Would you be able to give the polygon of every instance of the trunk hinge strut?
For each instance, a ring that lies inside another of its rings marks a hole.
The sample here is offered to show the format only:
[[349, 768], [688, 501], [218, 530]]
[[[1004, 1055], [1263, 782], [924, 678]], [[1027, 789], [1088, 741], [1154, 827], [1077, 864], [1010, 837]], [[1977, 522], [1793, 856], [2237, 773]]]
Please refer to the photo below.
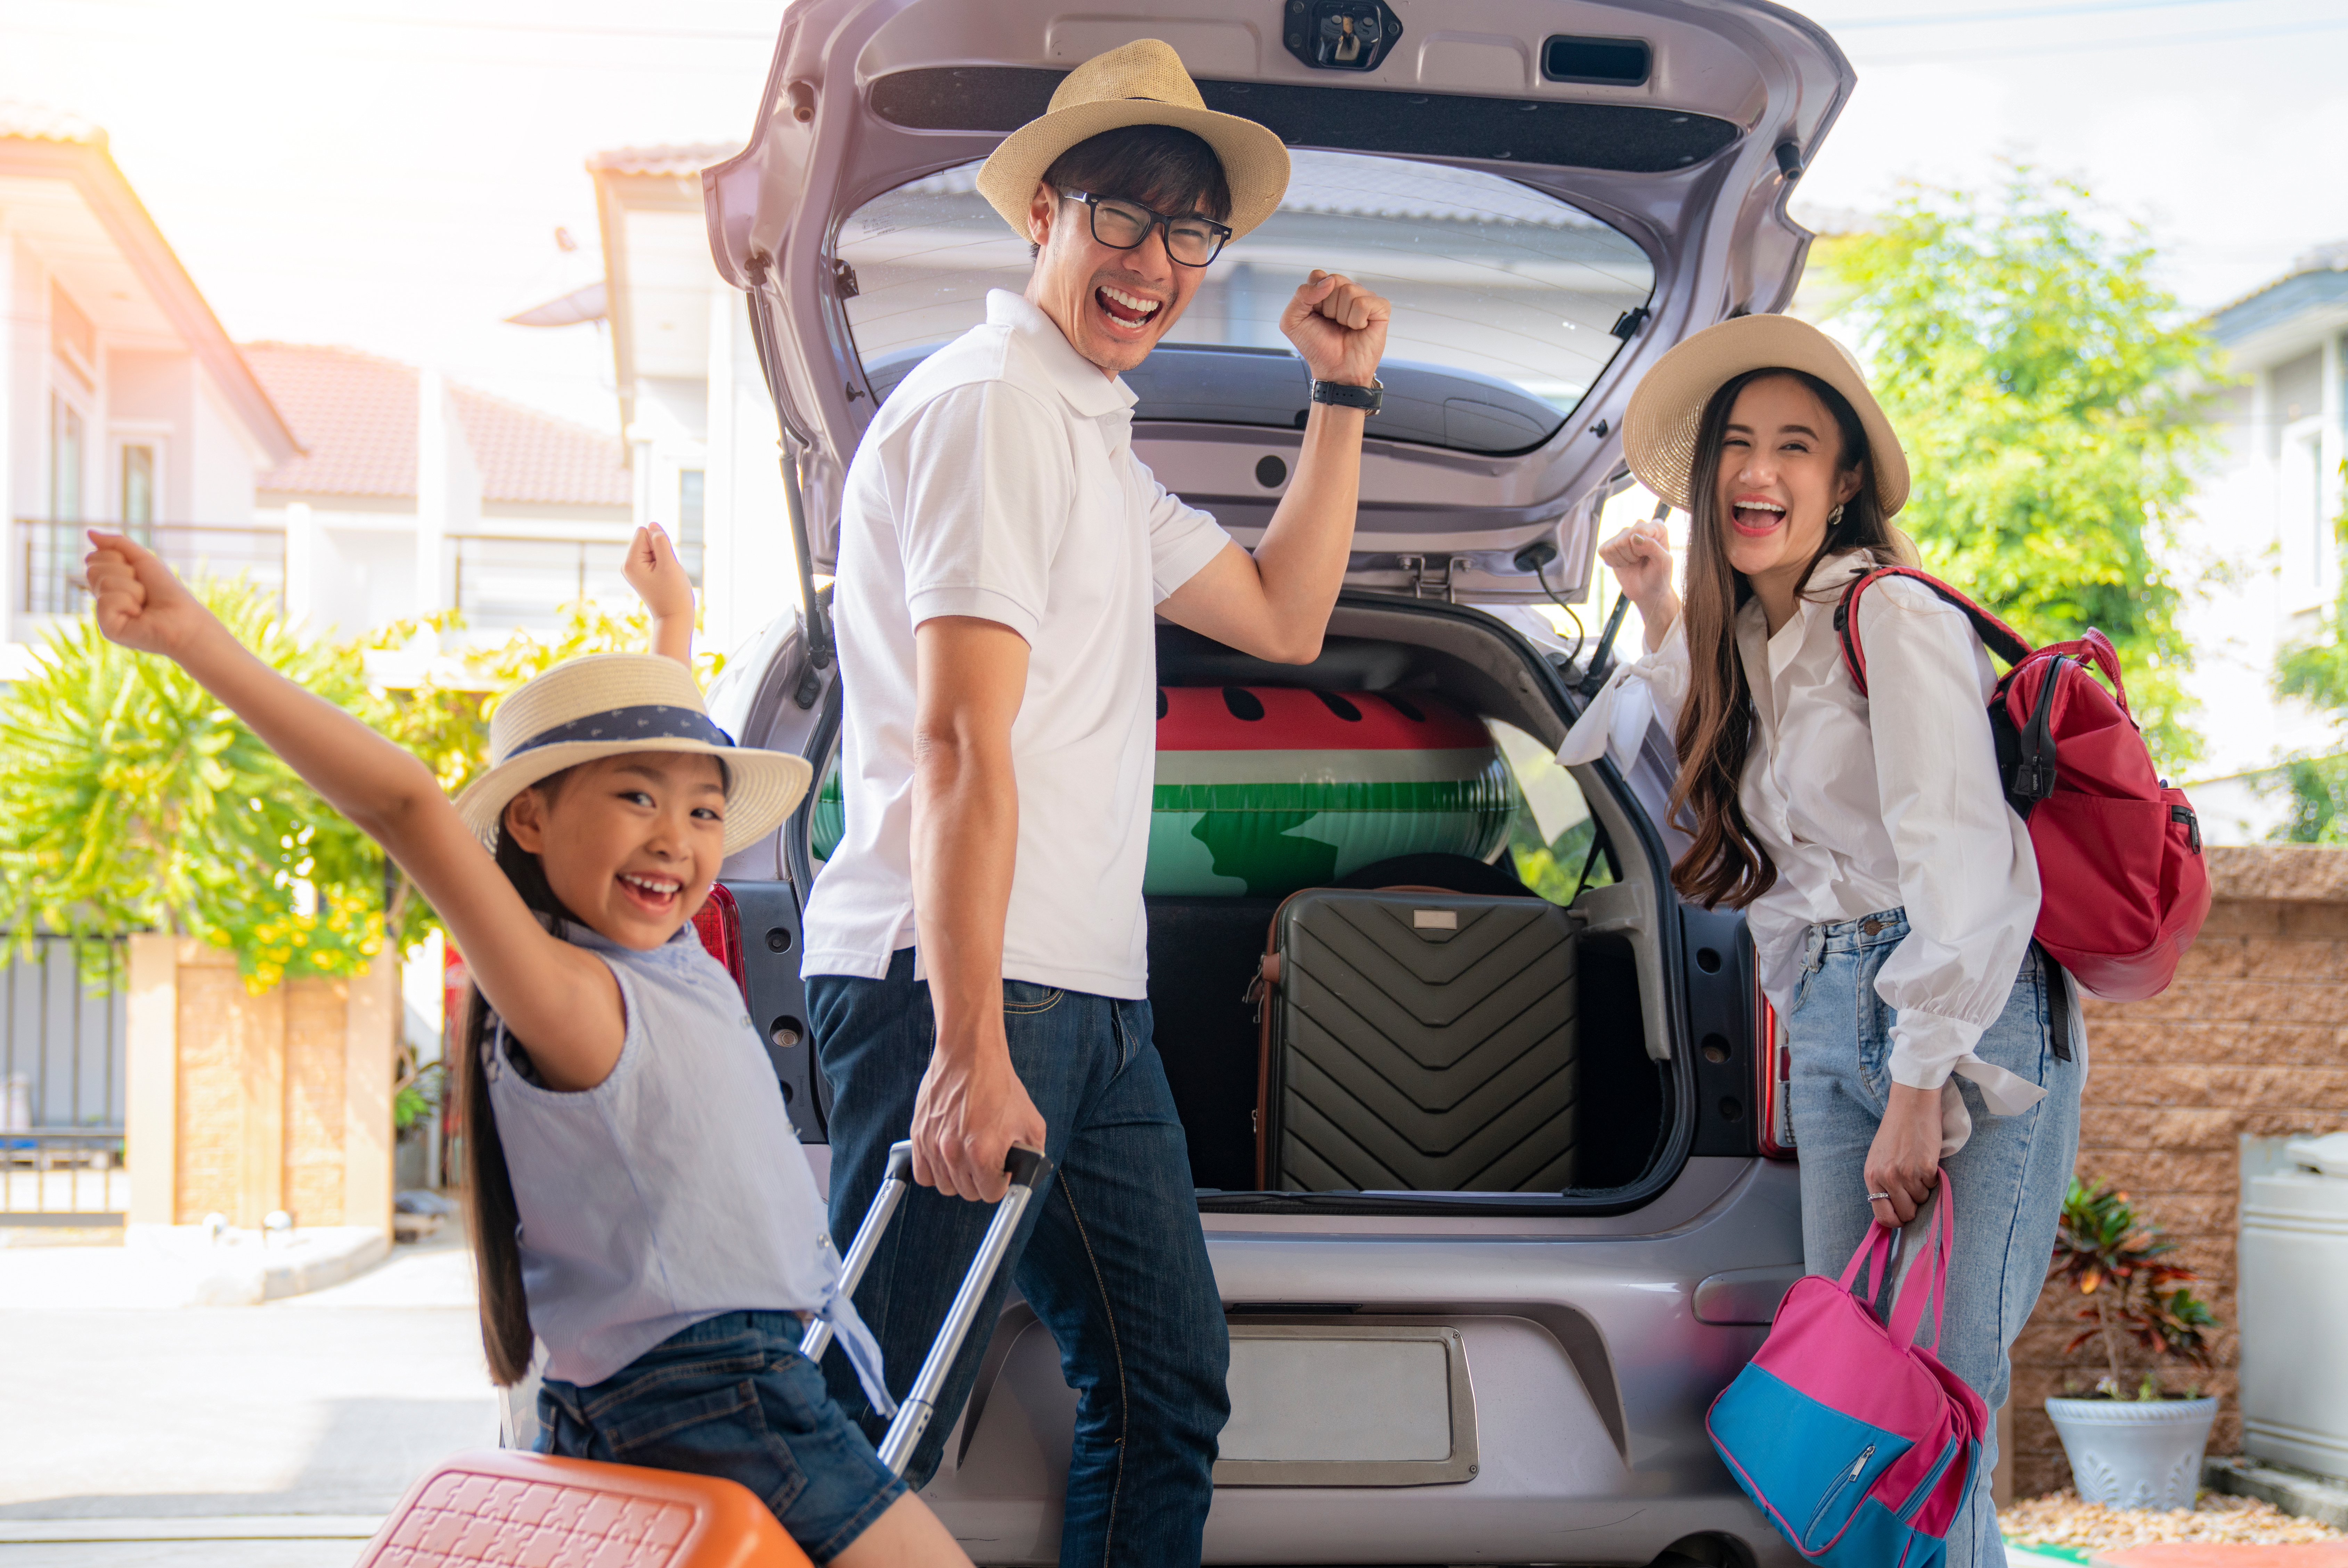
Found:
[[808, 522], [798, 456], [812, 446], [812, 441], [792, 424], [785, 399], [778, 347], [775, 341], [768, 285], [770, 261], [764, 253], [754, 253], [749, 260], [748, 306], [754, 345], [777, 415], [781, 435], [778, 456], [788, 516], [803, 600], [806, 651], [793, 699], [800, 709], [811, 708], [822, 691], [822, 674], [834, 661], [836, 644], [828, 602], [816, 589]]

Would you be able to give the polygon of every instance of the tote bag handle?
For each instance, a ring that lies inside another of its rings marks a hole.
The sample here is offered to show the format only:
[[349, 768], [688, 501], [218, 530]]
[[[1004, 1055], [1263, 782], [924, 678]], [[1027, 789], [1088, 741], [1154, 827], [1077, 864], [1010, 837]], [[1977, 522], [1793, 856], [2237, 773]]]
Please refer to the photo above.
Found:
[[[1923, 1239], [1924, 1252], [1906, 1283], [1899, 1290], [1888, 1328], [1893, 1344], [1903, 1347], [1913, 1343], [1929, 1296], [1932, 1306], [1932, 1347], [1937, 1349], [1941, 1329], [1953, 1238], [1953, 1199], [1951, 1174], [1943, 1168], [1932, 1200], [1933, 1213]], [[1864, 1300], [1872, 1301], [1880, 1287], [1897, 1231], [1870, 1223], [1868, 1235], [1847, 1265], [1838, 1283], [1848, 1294], [1859, 1284], [1862, 1266], [1866, 1271]]]

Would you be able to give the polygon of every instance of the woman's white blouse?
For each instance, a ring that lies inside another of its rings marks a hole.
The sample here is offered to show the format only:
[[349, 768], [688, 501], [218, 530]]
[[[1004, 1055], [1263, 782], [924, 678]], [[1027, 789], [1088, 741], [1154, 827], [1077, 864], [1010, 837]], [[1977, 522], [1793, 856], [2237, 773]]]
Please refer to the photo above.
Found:
[[[1894, 579], [1877, 583], [1861, 598], [1858, 613], [1871, 694], [1862, 697], [1844, 669], [1832, 618], [1845, 585], [1867, 567], [1865, 557], [1845, 553], [1820, 563], [1793, 618], [1771, 637], [1757, 599], [1744, 605], [1734, 629], [1758, 721], [1739, 796], [1752, 830], [1776, 863], [1778, 881], [1746, 910], [1766, 996], [1787, 1018], [1805, 959], [1807, 927], [1904, 907], [1910, 930], [1880, 968], [1875, 989], [1895, 1011], [1890, 1071], [1898, 1083], [1938, 1089], [1954, 1073], [1975, 1082], [1993, 1114], [2015, 1115], [2042, 1097], [2044, 1090], [1972, 1054], [1982, 1032], [2004, 1009], [2038, 916], [2041, 883], [2026, 827], [2003, 799], [1985, 706], [1996, 682], [1991, 661], [1963, 615], [1916, 582]], [[1672, 734], [1689, 685], [1689, 659], [1682, 618], [1655, 651], [1619, 669], [1576, 724], [1558, 754], [1561, 764], [1589, 763], [1609, 751], [1627, 764], [1653, 720]]]

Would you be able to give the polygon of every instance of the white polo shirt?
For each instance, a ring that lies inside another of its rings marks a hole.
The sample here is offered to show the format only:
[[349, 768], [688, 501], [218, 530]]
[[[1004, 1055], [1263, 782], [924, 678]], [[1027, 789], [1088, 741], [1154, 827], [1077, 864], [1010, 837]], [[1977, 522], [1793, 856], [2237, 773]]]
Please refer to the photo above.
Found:
[[1131, 451], [1132, 391], [1078, 355], [1052, 320], [1021, 296], [992, 291], [986, 322], [932, 354], [895, 389], [866, 434], [848, 474], [834, 603], [842, 683], [844, 835], [811, 890], [802, 972], [879, 978], [914, 935], [911, 861], [916, 627], [935, 616], [974, 616], [1006, 625], [1030, 644], [1027, 686], [1010, 736], [1018, 795], [1018, 833], [1002, 963], [1004, 978], [1128, 999], [1146, 995], [1146, 926], [1141, 897], [1154, 771], [1155, 707], [1154, 607], [1217, 556], [1230, 538], [1210, 516], [1171, 497]]

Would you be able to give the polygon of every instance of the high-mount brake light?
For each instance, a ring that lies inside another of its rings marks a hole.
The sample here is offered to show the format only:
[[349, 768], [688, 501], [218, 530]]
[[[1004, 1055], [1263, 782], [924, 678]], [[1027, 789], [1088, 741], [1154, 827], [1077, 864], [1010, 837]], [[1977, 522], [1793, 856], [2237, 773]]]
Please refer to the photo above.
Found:
[[714, 884], [701, 908], [694, 915], [692, 923], [705, 949], [728, 971], [747, 999], [748, 990], [739, 912], [734, 895], [722, 884]]

